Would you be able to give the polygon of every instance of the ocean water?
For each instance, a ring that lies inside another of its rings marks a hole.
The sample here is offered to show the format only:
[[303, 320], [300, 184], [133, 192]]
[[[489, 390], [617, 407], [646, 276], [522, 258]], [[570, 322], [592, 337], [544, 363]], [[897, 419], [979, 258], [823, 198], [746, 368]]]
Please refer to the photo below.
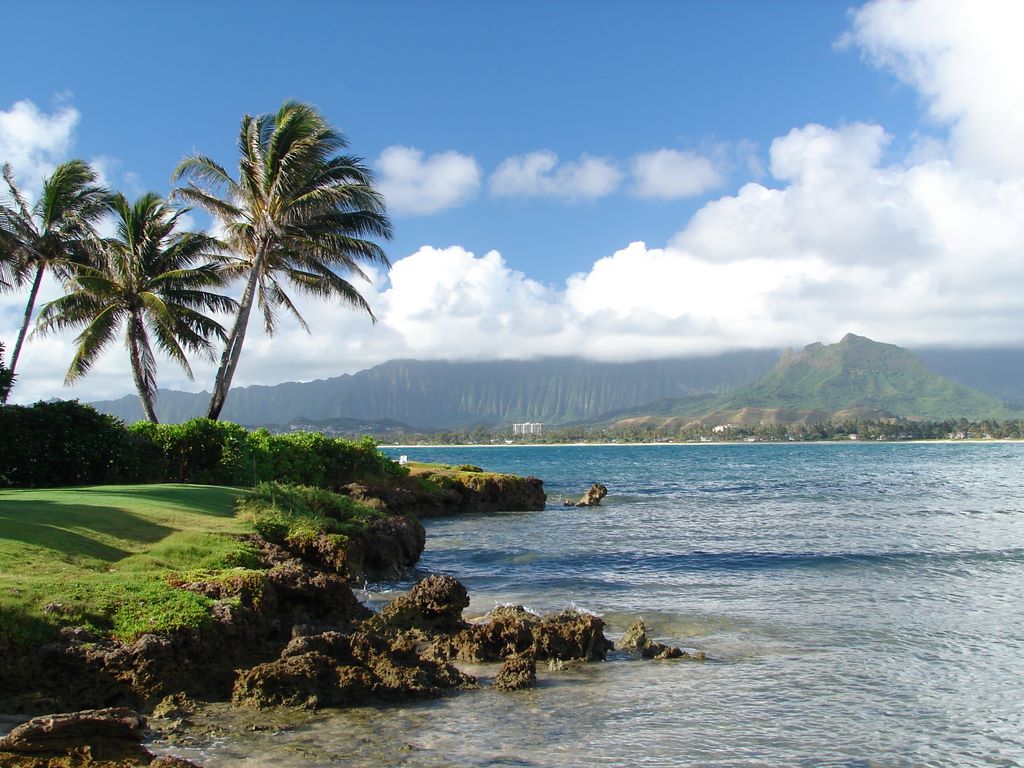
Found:
[[[411, 459], [463, 463], [543, 478], [550, 499], [546, 511], [427, 520], [428, 546], [416, 572], [403, 582], [367, 585], [362, 598], [377, 606], [430, 572], [460, 577], [471, 593], [470, 616], [512, 601], [545, 613], [573, 605], [603, 616], [613, 638], [642, 616], [655, 639], [707, 653], [707, 662], [645, 661], [614, 652], [607, 661], [556, 672], [541, 669], [538, 689], [524, 692], [470, 691], [407, 707], [371, 707], [299, 716], [286, 725], [224, 706], [203, 713], [210, 735], [176, 751], [209, 766], [334, 766], [1024, 766], [1024, 444], [760, 444], [752, 445], [609, 446], [389, 449]], [[562, 498], [578, 498], [594, 481], [606, 484], [610, 494], [599, 508], [564, 508]], [[470, 670], [487, 682], [498, 669], [487, 665]]]

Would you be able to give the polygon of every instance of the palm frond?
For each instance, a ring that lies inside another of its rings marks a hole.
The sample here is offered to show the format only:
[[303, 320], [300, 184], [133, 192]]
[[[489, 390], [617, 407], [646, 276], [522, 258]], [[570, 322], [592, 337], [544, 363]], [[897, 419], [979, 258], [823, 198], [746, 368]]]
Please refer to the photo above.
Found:
[[[171, 176], [171, 183], [175, 184], [185, 178], [227, 191], [228, 194], [233, 194], [237, 189], [237, 184], [227, 171], [210, 157], [200, 154], [194, 154], [183, 159], [174, 169]], [[172, 194], [172, 200], [177, 193], [176, 189]]]
[[8, 189], [9, 194], [17, 209], [17, 215], [25, 222], [31, 223], [32, 219], [28, 203], [21, 193], [16, 184], [13, 177], [13, 171], [9, 163], [5, 162], [0, 168], [0, 173]]
[[297, 321], [303, 329], [308, 333], [310, 329], [307, 323], [288, 295], [284, 291], [276, 280], [275, 281], [268, 286], [267, 292], [269, 296], [268, 304], [276, 307], [280, 306], [287, 310]]
[[207, 211], [225, 222], [232, 222], [244, 217], [243, 212], [229, 202], [220, 198], [190, 182], [186, 187], [176, 188], [173, 192], [175, 199], [182, 199]]
[[112, 340], [123, 317], [123, 313], [118, 307], [110, 306], [97, 314], [75, 340], [76, 346], [76, 351], [65, 378], [65, 383], [69, 384], [82, 377], [90, 371], [96, 359]]

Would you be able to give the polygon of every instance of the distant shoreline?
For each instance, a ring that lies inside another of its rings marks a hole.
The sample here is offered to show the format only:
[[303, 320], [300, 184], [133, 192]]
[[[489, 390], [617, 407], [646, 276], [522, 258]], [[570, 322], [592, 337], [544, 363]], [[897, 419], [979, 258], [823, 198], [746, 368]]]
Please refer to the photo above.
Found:
[[382, 449], [449, 448], [539, 448], [562, 447], [639, 447], [646, 446], [657, 447], [676, 446], [699, 447], [763, 445], [844, 445], [867, 444], [1001, 444], [1024, 443], [1024, 438], [971, 438], [959, 439], [938, 438], [932, 439], [882, 440], [801, 440], [785, 441], [777, 440], [696, 442], [692, 441], [670, 442], [577, 442], [555, 443], [485, 443], [473, 444], [466, 443], [452, 444], [387, 444], [381, 443], [377, 446]]

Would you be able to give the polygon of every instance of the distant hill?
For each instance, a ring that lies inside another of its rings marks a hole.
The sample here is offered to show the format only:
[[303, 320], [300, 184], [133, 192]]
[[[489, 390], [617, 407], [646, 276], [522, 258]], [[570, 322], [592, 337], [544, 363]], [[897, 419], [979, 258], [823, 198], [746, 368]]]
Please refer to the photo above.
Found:
[[[772, 368], [779, 355], [779, 350], [740, 351], [713, 356], [627, 363], [602, 363], [573, 358], [546, 358], [530, 361], [464, 362], [393, 361], [350, 375], [318, 381], [232, 389], [222, 417], [245, 425], [286, 424], [295, 420], [355, 419], [363, 422], [394, 421], [411, 426], [410, 431], [472, 427], [481, 424], [499, 425], [517, 421], [537, 421], [552, 425], [589, 420], [608, 412], [639, 406], [656, 400], [705, 393], [720, 394], [749, 383]], [[162, 422], [179, 422], [205, 414], [209, 394], [160, 390], [156, 410]], [[130, 422], [143, 418], [137, 397], [127, 396], [118, 400], [93, 403], [96, 408]]]
[[998, 349], [953, 349], [927, 348], [914, 351], [929, 369], [936, 373], [999, 398], [1017, 408], [1024, 408], [1024, 350], [1008, 348]]
[[695, 422], [711, 424], [797, 423], [837, 420], [847, 418], [875, 418], [898, 417], [917, 420], [1008, 418], [1022, 414], [1010, 408], [1000, 399], [931, 372], [915, 354], [902, 348], [850, 334], [834, 345], [811, 344], [798, 353], [788, 349], [769, 373], [752, 382], [721, 396], [676, 399], [613, 416], [607, 421], [617, 426], [657, 426], [669, 428]]

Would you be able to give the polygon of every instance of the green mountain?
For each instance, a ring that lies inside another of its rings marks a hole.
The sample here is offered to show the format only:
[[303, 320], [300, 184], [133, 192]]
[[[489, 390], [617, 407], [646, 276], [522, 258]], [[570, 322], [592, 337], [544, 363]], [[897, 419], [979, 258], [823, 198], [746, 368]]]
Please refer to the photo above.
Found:
[[[534, 421], [554, 425], [594, 419], [607, 412], [635, 407], [663, 398], [675, 398], [700, 393], [719, 394], [748, 383], [769, 370], [778, 358], [778, 350], [758, 350], [709, 356], [629, 363], [602, 363], [573, 358], [544, 358], [530, 361], [458, 362], [402, 360], [389, 362], [355, 374], [304, 383], [291, 382], [273, 386], [254, 386], [233, 389], [222, 414], [223, 418], [247, 425], [287, 424], [296, 420], [354, 419], [364, 423], [395, 421], [424, 431]], [[204, 414], [209, 394], [160, 390], [156, 413], [163, 422], [179, 422]], [[137, 397], [127, 396], [118, 400], [93, 403], [96, 408], [131, 422], [143, 418]]]
[[653, 409], [638, 408], [627, 414], [619, 414], [609, 421], [617, 425], [672, 426], [695, 422], [718, 424], [788, 423], [826, 421], [847, 418], [885, 418], [898, 417], [917, 420], [1008, 418], [1021, 416], [1000, 399], [933, 373], [914, 353], [900, 347], [849, 334], [835, 345], [811, 344], [798, 353], [787, 349], [770, 372], [756, 380], [721, 396], [683, 399], [663, 402]]
[[[846, 417], [871, 418], [897, 416], [916, 419], [1010, 417], [1018, 415], [1002, 402], [1024, 402], [1024, 350], [924, 350], [920, 357], [905, 349], [851, 335], [834, 345], [812, 344], [800, 352], [765, 350], [632, 363], [602, 363], [567, 357], [495, 362], [391, 361], [355, 374], [309, 382], [232, 389], [223, 417], [247, 425], [288, 425], [304, 419], [309, 426], [343, 433], [365, 431], [381, 435], [536, 421], [554, 426], [573, 423], [602, 424], [641, 418], [644, 424], [735, 423], [826, 421]], [[156, 411], [163, 422], [178, 422], [204, 414], [209, 394], [161, 390]], [[93, 404], [99, 409], [131, 422], [143, 417], [136, 396]]]

